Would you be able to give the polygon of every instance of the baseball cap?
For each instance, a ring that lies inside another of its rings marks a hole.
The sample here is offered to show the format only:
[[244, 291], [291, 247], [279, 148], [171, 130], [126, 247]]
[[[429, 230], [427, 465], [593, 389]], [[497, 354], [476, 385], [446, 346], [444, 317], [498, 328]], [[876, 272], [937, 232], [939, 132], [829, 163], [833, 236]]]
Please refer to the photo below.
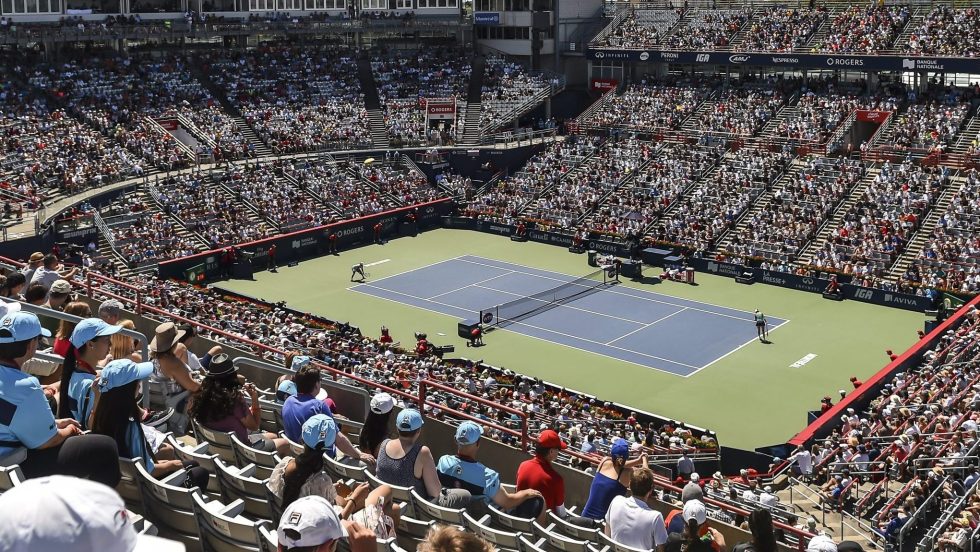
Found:
[[97, 482], [61, 475], [29, 479], [0, 496], [0, 509], [5, 513], [0, 518], [0, 549], [11, 552], [70, 550], [74, 552], [134, 552], [184, 550], [182, 546], [159, 539], [152, 539], [137, 535], [123, 501], [113, 489]]
[[296, 500], [285, 509], [281, 518], [277, 533], [279, 544], [286, 548], [310, 547], [317, 547], [326, 543], [347, 537], [347, 533], [331, 503], [321, 496], [307, 496]]
[[412, 409], [405, 409], [400, 412], [396, 418], [396, 427], [399, 431], [410, 432], [420, 429], [424, 424], [424, 419], [418, 410]]
[[98, 337], [112, 335], [123, 329], [121, 326], [114, 326], [110, 325], [98, 318], [86, 318], [79, 322], [75, 327], [70, 337], [71, 344], [76, 348], [80, 348], [88, 342]]
[[142, 380], [148, 378], [153, 372], [153, 364], [149, 362], [136, 363], [129, 359], [118, 359], [110, 362], [103, 368], [99, 378], [99, 387], [102, 392], [123, 386], [134, 381]]
[[51, 332], [42, 327], [36, 315], [26, 312], [17, 312], [13, 313], [9, 313], [0, 319], [0, 343], [12, 343], [31, 340], [39, 336], [51, 337]]
[[567, 443], [563, 442], [557, 432], [549, 429], [549, 430], [542, 431], [538, 437], [538, 443], [541, 447], [552, 449], [556, 448], [565, 449], [567, 448]]
[[482, 428], [474, 422], [470, 421], [464, 421], [457, 429], [455, 436], [456, 441], [458, 445], [463, 446], [473, 445], [479, 441], [483, 433]]
[[683, 509], [683, 519], [687, 521], [694, 519], [698, 525], [705, 523], [706, 519], [706, 510], [704, 505], [700, 500], [694, 499], [685, 503]]
[[312, 449], [323, 448], [327, 448], [333, 446], [336, 440], [337, 432], [337, 426], [333, 418], [324, 414], [317, 414], [308, 419], [302, 426], [302, 438], [304, 443]]
[[694, 472], [690, 474], [690, 481], [696, 482], [699, 481], [700, 477], [698, 473]]
[[618, 457], [624, 458], [628, 458], [629, 454], [629, 444], [625, 439], [621, 438], [617, 438], [613, 443], [611, 447], [610, 452], [611, 456], [615, 458]]
[[59, 279], [52, 283], [48, 291], [53, 294], [66, 295], [71, 293], [71, 286], [69, 282], [63, 279]]
[[296, 356], [292, 359], [291, 366], [291, 370], [298, 371], [302, 368], [308, 365], [312, 362], [312, 358], [309, 356], [302, 355], [300, 356]]
[[806, 550], [808, 552], [837, 552], [837, 547], [831, 538], [826, 535], [821, 534], [812, 538], [809, 543]]
[[285, 401], [288, 397], [296, 395], [298, 391], [294, 381], [290, 380], [286, 380], [281, 383], [277, 389], [277, 399], [281, 401]]
[[373, 396], [370, 403], [370, 410], [376, 414], [387, 414], [394, 408], [394, 401], [390, 394], [382, 392]]

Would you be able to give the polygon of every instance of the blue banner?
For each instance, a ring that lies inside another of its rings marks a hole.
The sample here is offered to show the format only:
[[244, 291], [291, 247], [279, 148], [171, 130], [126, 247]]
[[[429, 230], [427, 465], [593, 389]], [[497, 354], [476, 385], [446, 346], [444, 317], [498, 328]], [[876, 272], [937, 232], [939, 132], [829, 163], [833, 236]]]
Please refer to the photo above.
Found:
[[478, 26], [493, 26], [500, 25], [500, 12], [474, 12], [474, 24]]

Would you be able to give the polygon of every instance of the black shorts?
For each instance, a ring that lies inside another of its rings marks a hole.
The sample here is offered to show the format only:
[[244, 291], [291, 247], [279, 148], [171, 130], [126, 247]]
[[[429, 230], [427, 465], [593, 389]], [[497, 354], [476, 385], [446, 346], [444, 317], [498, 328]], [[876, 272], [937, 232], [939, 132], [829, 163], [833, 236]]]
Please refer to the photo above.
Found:
[[757, 322], [756, 323], [757, 328], [761, 328], [765, 326], [765, 322], [761, 321]]

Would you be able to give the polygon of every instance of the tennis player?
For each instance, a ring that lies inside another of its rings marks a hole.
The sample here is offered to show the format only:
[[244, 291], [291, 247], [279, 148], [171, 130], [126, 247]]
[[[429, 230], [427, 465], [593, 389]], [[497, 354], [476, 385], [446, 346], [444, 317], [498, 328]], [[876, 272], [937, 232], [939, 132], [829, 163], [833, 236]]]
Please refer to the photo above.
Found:
[[768, 332], [767, 327], [768, 323], [764, 315], [760, 310], [756, 309], [754, 312], [754, 318], [757, 330], [758, 338], [759, 336], [760, 341], [766, 341], [768, 336]]
[[359, 281], [363, 282], [366, 278], [364, 268], [364, 264], [365, 263], [361, 262], [352, 266], [351, 282], [355, 281], [355, 276], [359, 276]]

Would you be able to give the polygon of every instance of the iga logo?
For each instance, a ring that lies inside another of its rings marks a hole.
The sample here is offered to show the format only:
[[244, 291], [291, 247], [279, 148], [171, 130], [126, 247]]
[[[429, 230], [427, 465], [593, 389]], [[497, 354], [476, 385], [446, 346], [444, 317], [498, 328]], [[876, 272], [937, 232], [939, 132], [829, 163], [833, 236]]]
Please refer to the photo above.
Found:
[[750, 60], [750, 56], [746, 55], [733, 55], [728, 58], [731, 63], [739, 64], [744, 63]]
[[710, 58], [710, 54], [697, 54], [696, 58], [696, 62], [700, 63], [704, 63], [708, 62]]
[[873, 296], [873, 290], [864, 288], [860, 288], [855, 291], [855, 299], [864, 300], [871, 300]]
[[649, 53], [644, 51], [639, 54], [639, 58], [641, 61], [645, 61], [649, 59], [650, 56]]

